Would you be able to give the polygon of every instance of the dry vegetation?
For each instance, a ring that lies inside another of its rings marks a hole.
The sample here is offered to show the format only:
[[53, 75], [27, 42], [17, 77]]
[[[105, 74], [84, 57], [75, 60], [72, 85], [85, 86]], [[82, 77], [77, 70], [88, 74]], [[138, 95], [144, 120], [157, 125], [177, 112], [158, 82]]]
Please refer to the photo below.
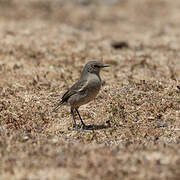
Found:
[[[108, 1], [81, 1], [77, 3], [69, 1], [51, 0], [0, 0], [0, 144], [0, 180], [8, 180], [22, 180], [89, 179], [160, 179], [179, 179], [180, 175], [180, 68], [180, 4], [179, 0], [168, 1], [164, 0], [123, 0], [112, 3]], [[94, 130], [86, 130], [72, 131], [72, 118], [67, 107], [63, 107], [56, 113], [51, 112], [61, 96], [78, 78], [84, 64], [91, 59], [97, 59], [111, 64], [111, 68], [106, 69], [101, 73], [102, 77], [106, 82], [97, 98], [92, 102], [80, 108], [80, 112], [86, 124], [94, 125]], [[124, 42], [124, 49], [113, 43]]]

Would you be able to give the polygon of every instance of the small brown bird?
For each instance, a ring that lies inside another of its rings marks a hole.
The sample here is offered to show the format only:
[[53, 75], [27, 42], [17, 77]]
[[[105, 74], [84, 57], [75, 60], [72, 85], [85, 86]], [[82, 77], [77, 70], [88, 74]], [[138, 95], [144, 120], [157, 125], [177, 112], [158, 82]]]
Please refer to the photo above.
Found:
[[95, 61], [89, 61], [85, 66], [82, 71], [80, 79], [63, 95], [60, 102], [57, 106], [53, 111], [56, 111], [61, 105], [66, 104], [70, 105], [71, 107], [71, 112], [74, 122], [74, 127], [77, 128], [76, 121], [74, 114], [74, 110], [76, 111], [83, 126], [83, 128], [86, 128], [86, 126], [83, 121], [78, 110], [79, 107], [89, 102], [94, 99], [97, 95], [101, 87], [102, 83], [102, 81], [99, 74], [100, 73], [100, 69], [105, 67], [109, 67], [109, 64], [102, 64], [101, 62]]

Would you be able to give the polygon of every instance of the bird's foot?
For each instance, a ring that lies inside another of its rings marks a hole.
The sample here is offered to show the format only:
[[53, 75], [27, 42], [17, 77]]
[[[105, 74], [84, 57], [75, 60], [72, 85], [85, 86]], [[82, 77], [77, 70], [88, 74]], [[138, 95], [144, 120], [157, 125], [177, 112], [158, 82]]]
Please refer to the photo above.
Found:
[[82, 127], [83, 130], [93, 130], [93, 126], [91, 125], [87, 125], [83, 124]]
[[83, 129], [87, 129], [88, 126], [83, 123], [81, 125], [82, 130]]
[[79, 131], [77, 130], [81, 129], [81, 125], [79, 124], [73, 124], [73, 131]]

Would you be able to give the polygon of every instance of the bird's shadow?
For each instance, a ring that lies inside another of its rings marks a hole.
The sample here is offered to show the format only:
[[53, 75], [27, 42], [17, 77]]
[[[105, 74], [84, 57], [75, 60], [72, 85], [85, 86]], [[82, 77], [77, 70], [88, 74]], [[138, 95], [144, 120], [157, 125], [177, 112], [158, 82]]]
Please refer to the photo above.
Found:
[[102, 124], [100, 125], [91, 124], [93, 125], [89, 125], [83, 126], [79, 125], [75, 128], [72, 129], [75, 130], [79, 130], [77, 131], [81, 130], [79, 131], [93, 130], [99, 130], [111, 128], [111, 125], [107, 124], [107, 125]]
[[106, 125], [102, 124], [103, 125], [98, 125], [92, 124], [94, 125], [87, 125], [84, 127], [82, 128], [85, 130], [96, 130], [107, 129], [111, 127], [110, 125]]

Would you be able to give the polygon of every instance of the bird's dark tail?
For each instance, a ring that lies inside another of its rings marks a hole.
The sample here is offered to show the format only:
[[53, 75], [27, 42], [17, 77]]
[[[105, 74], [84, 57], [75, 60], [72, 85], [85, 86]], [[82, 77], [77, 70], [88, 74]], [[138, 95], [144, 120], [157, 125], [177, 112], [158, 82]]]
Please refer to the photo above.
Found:
[[52, 112], [56, 112], [61, 106], [63, 104], [62, 100], [53, 110]]

